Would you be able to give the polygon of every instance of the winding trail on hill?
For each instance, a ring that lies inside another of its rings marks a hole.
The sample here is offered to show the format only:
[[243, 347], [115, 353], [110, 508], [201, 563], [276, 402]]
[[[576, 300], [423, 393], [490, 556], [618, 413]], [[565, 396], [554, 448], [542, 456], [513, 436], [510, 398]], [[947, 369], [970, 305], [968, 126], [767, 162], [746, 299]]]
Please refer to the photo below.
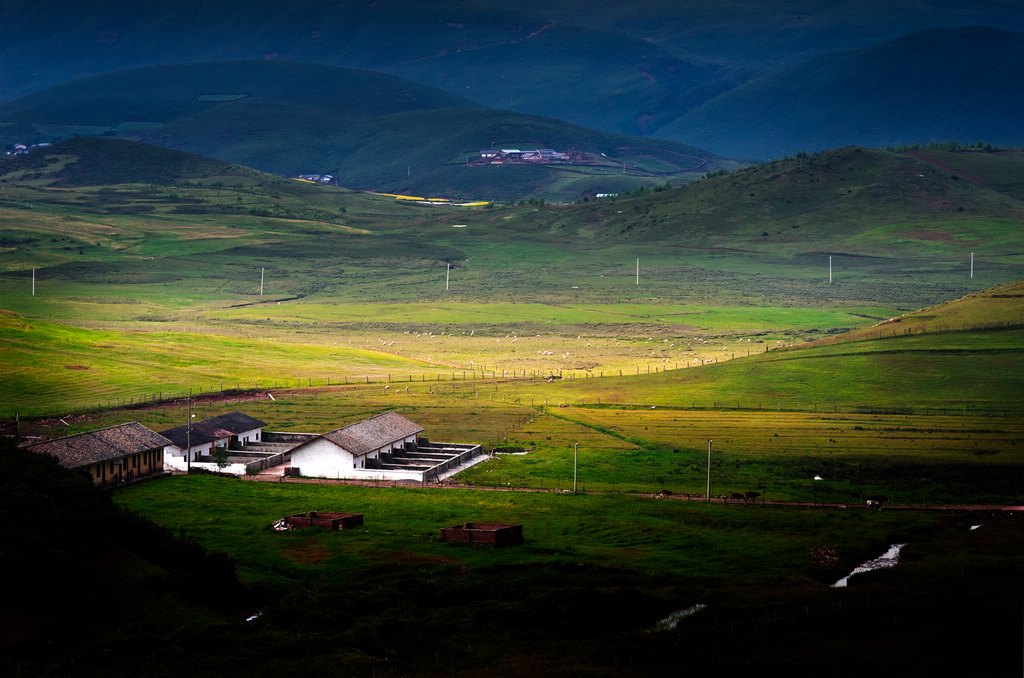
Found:
[[[1002, 196], [1007, 194], [997, 191], [978, 179], [952, 167], [927, 156], [923, 151], [908, 151], [906, 155], [948, 172], [954, 175], [962, 178], [982, 188], [1000, 193]], [[1009, 194], [1008, 197], [1024, 202], [1024, 198], [1018, 198]]]

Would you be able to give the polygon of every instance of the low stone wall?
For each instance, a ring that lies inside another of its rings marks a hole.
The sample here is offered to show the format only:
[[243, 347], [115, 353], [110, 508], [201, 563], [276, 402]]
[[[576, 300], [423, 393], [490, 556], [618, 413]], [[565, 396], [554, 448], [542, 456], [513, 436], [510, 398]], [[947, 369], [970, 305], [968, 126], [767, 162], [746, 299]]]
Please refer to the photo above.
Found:
[[363, 514], [312, 511], [307, 514], [299, 514], [285, 517], [286, 524], [292, 527], [315, 527], [328, 530], [348, 529], [363, 525]]
[[498, 547], [517, 545], [524, 543], [522, 525], [474, 522], [441, 529], [441, 540], [463, 543], [480, 544]]
[[288, 458], [288, 453], [280, 453], [270, 456], [265, 456], [245, 465], [245, 473], [257, 473], [262, 470], [283, 464]]

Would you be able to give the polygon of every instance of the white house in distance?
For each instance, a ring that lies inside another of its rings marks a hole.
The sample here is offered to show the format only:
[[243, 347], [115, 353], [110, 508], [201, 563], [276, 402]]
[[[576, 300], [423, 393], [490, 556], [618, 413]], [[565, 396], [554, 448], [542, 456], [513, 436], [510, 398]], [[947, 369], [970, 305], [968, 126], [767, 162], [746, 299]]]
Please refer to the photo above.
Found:
[[192, 462], [196, 462], [199, 458], [212, 456], [217, 448], [230, 449], [261, 441], [262, 430], [266, 423], [243, 413], [236, 411], [163, 431], [159, 434], [172, 441], [165, 451], [164, 465], [174, 469], [183, 470]]

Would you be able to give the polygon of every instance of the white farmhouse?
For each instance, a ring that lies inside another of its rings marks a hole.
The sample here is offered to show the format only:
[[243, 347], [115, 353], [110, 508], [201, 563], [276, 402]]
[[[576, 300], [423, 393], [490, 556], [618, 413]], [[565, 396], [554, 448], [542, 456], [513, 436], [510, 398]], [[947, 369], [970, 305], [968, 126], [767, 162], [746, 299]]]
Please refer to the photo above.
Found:
[[303, 476], [335, 478], [365, 477], [365, 469], [380, 468], [384, 460], [396, 452], [415, 447], [423, 427], [395, 412], [389, 411], [315, 437], [291, 450], [291, 466], [300, 468]]
[[164, 462], [167, 467], [180, 470], [184, 469], [201, 457], [212, 456], [217, 448], [236, 449], [250, 443], [260, 442], [263, 428], [267, 423], [237, 411], [162, 431], [160, 434], [174, 443], [166, 448]]

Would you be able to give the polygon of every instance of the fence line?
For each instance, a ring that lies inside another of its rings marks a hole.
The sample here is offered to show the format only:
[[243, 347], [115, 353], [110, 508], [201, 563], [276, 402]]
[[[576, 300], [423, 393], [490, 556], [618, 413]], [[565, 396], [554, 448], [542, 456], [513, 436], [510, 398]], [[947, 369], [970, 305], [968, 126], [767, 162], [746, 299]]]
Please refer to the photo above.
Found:
[[[226, 399], [238, 401], [265, 399], [272, 391], [339, 387], [339, 395], [347, 390], [342, 387], [365, 386], [384, 386], [381, 395], [399, 395], [407, 392], [415, 384], [435, 384], [427, 387], [427, 395], [479, 399], [483, 392], [492, 403], [502, 381], [529, 380], [530, 376], [495, 378], [490, 380], [494, 385], [494, 391], [483, 391], [477, 386], [471, 389], [455, 387], [455, 383], [481, 381], [472, 379], [461, 380], [457, 378], [444, 380], [437, 374], [436, 379], [428, 381], [423, 374], [418, 382], [410, 376], [404, 381], [395, 379], [390, 375], [372, 377], [365, 375], [358, 378], [295, 379], [254, 381], [251, 389], [238, 383], [231, 387], [200, 387], [190, 390], [161, 391], [111, 399], [91, 405], [57, 409], [48, 414], [26, 415], [24, 421], [62, 418], [113, 411], [140, 409], [165, 405], [183, 405], [189, 399], [200, 402]], [[845, 404], [789, 399], [746, 401], [720, 399], [702, 402], [692, 399], [690, 405], [659, 402], [646, 398], [617, 399], [598, 396], [590, 397], [546, 397], [541, 400], [531, 395], [527, 404], [518, 391], [514, 394], [501, 393], [501, 402], [509, 404], [526, 404], [532, 407], [653, 408], [677, 410], [730, 411], [758, 412], [763, 411], [849, 414], [917, 415], [934, 416], [952, 415], [1007, 416], [1021, 408], [965, 402], [959, 405], [897, 404]]]
[[[418, 383], [501, 381], [531, 380], [535, 385], [538, 379], [543, 381], [591, 379], [654, 374], [718, 363], [720, 359], [716, 356], [693, 363], [687, 361], [662, 364], [646, 364], [643, 373], [639, 364], [632, 375], [626, 370], [593, 371], [531, 370], [528, 375], [526, 368], [499, 369], [474, 366], [470, 368], [450, 361], [434, 361], [448, 369], [435, 371], [428, 380], [422, 372]], [[416, 384], [415, 375], [407, 374], [404, 379], [387, 374], [317, 378], [307, 377], [254, 381], [252, 389], [237, 380], [233, 389], [223, 383], [209, 387], [200, 386], [190, 392], [194, 400], [214, 393], [243, 398], [245, 394], [257, 394], [261, 391], [302, 388], [382, 384]], [[144, 393], [100, 401], [96, 404], [58, 409], [49, 414], [31, 415], [27, 420], [50, 419], [172, 403], [189, 397], [189, 391], [183, 390]], [[1024, 324], [1005, 322], [956, 326], [939, 325], [931, 328], [923, 323], [895, 328], [892, 321], [865, 334], [863, 340], [936, 332], [952, 332], [1024, 328]], [[833, 404], [833, 413], [878, 414], [950, 414], [959, 407], [850, 405], [841, 410]], [[731, 406], [715, 402], [710, 406], [692, 406], [688, 409], [711, 409], [764, 410], [764, 403]], [[1004, 417], [1011, 409], [998, 407], [986, 408], [966, 404], [961, 407], [965, 416], [970, 411], [980, 414], [998, 413], [1002, 410]], [[819, 411], [817, 402], [808, 409], [799, 404], [784, 409], [779, 401], [777, 411]], [[803, 346], [832, 344], [841, 340], [836, 336], [819, 339]], [[371, 346], [367, 349], [395, 355], [402, 355]], [[765, 343], [764, 353], [786, 347], [772, 348]], [[684, 409], [678, 406], [660, 405], [667, 408]], [[625, 403], [605, 403], [609, 405], [625, 406]], [[561, 406], [571, 406], [567, 398]], [[730, 359], [736, 359], [736, 353], [730, 353]], [[579, 406], [587, 405], [580, 399]]]

